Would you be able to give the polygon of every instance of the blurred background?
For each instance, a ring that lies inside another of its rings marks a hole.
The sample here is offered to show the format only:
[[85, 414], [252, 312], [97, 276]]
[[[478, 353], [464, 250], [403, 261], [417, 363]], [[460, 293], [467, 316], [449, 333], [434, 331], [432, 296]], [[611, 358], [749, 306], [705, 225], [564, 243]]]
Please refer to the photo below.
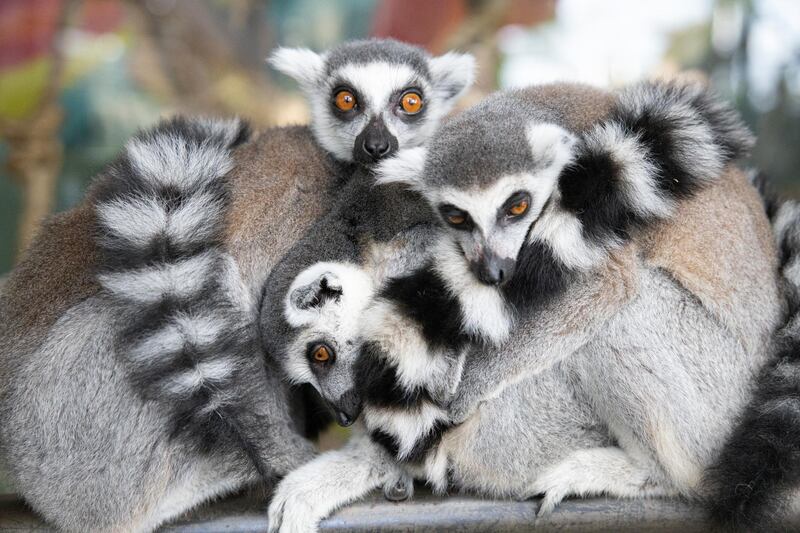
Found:
[[479, 82], [466, 102], [471, 103], [494, 89], [557, 80], [579, 80], [602, 86], [615, 86], [648, 77], [673, 75], [681, 70], [711, 80], [716, 89], [736, 104], [759, 138], [753, 163], [767, 172], [787, 194], [800, 194], [800, 42], [800, 3], [796, 0], [673, 0], [657, 2], [619, 0], [0, 0], [0, 274], [7, 272], [34, 233], [40, 219], [52, 211], [66, 209], [78, 202], [90, 178], [115, 156], [133, 132], [175, 112], [246, 116], [259, 127], [307, 121], [307, 110], [291, 81], [269, 70], [263, 60], [277, 44], [323, 49], [347, 39], [369, 36], [389, 36], [423, 45], [436, 54], [452, 48], [473, 52], [481, 64]]
[[126, 140], [137, 130], [175, 112], [246, 116], [258, 127], [307, 121], [307, 109], [291, 81], [269, 70], [263, 59], [279, 44], [320, 50], [350, 38], [389, 36], [423, 45], [434, 53], [455, 49], [475, 53], [480, 65], [479, 79], [466, 104], [495, 89], [558, 80], [578, 80], [602, 86], [616, 86], [640, 79], [688, 71], [691, 76], [708, 79], [721, 94], [736, 105], [759, 138], [752, 162], [768, 173], [784, 193], [800, 196], [800, 4], [797, 0], [674, 0], [655, 2], [623, 0], [0, 0], [0, 276], [9, 270], [45, 215], [77, 204], [91, 177], [116, 155]]

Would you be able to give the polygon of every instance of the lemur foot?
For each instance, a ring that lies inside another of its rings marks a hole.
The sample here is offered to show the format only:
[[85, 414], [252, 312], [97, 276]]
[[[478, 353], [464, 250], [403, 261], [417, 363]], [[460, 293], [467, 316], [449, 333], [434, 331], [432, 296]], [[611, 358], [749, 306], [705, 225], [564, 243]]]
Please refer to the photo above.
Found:
[[539, 505], [537, 512], [537, 517], [543, 517], [553, 512], [558, 505], [562, 502], [566, 495], [557, 491], [553, 491], [545, 493], [545, 494]]
[[573, 492], [570, 479], [566, 479], [559, 476], [560, 473], [557, 468], [556, 471], [550, 471], [538, 479], [535, 484], [533, 494], [543, 494], [536, 516], [541, 517], [552, 513], [565, 497]]

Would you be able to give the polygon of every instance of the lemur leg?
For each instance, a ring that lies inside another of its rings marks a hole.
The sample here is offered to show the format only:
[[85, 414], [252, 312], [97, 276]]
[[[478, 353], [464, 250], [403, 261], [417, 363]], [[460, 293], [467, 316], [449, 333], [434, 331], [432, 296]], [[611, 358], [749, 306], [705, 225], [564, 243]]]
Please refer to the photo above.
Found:
[[364, 496], [370, 491], [387, 483], [401, 478], [399, 467], [391, 457], [379, 446], [370, 441], [369, 437], [365, 435], [352, 438], [344, 448], [325, 453], [289, 474], [278, 486], [272, 498], [268, 511], [269, 533], [305, 533], [317, 531], [319, 522], [344, 505]]
[[[184, 465], [168, 485], [152, 498], [153, 506], [146, 506], [142, 514], [134, 518], [133, 522], [123, 525], [120, 530], [143, 532], [154, 531], [162, 525], [181, 516], [201, 504], [236, 492], [248, 486], [254, 485], [260, 482], [259, 475], [250, 463], [241, 453], [237, 452], [224, 455], [210, 456], [204, 459], [196, 459], [193, 463]], [[155, 492], [159, 489], [155, 487], [150, 488]]]
[[650, 470], [634, 463], [628, 454], [618, 447], [607, 447], [581, 450], [573, 452], [560, 462], [546, 470], [534, 481], [528, 495], [545, 494], [538, 512], [540, 516], [551, 512], [567, 496], [584, 496], [604, 494], [620, 498], [632, 498], [662, 496], [677, 494], [656, 483]]

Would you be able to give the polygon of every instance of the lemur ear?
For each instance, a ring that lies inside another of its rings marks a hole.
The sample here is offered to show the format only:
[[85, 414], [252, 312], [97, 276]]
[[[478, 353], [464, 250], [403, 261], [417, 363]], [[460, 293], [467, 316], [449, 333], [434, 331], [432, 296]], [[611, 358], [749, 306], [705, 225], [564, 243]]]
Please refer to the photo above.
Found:
[[381, 185], [395, 183], [401, 183], [406, 185], [413, 190], [422, 191], [422, 177], [427, 153], [427, 149], [423, 147], [416, 147], [399, 150], [395, 156], [384, 160], [377, 164], [374, 170], [375, 179], [377, 184]]
[[287, 294], [284, 313], [288, 323], [295, 328], [307, 325], [313, 322], [319, 314], [319, 310], [329, 300], [338, 300], [343, 294], [342, 283], [338, 276], [331, 271], [329, 263], [317, 263], [303, 271], [296, 277]]
[[526, 129], [526, 137], [530, 146], [533, 158], [539, 168], [546, 168], [555, 166], [559, 171], [572, 160], [577, 137], [559, 125], [550, 123], [532, 122]]
[[325, 60], [323, 56], [305, 48], [291, 48], [281, 47], [274, 51], [268, 59], [269, 64], [279, 71], [293, 78], [304, 87], [313, 87], [318, 81], [323, 74]]
[[475, 79], [476, 63], [475, 58], [469, 54], [450, 52], [441, 56], [435, 57], [429, 61], [429, 66], [436, 91], [441, 93], [446, 100], [455, 100], [459, 97], [471, 86]]

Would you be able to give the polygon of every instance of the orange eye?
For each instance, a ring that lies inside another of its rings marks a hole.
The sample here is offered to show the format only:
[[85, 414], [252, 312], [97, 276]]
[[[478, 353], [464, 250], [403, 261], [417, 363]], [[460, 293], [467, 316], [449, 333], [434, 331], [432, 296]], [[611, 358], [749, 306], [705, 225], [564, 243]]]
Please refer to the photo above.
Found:
[[349, 111], [353, 109], [356, 105], [356, 99], [354, 95], [349, 91], [345, 90], [341, 90], [336, 94], [334, 102], [337, 108], [342, 111]]
[[418, 93], [410, 92], [403, 95], [401, 99], [401, 106], [404, 111], [409, 114], [415, 114], [419, 112], [422, 108], [423, 104], [422, 97]]
[[320, 362], [325, 362], [329, 361], [330, 357], [330, 353], [326, 346], [318, 346], [313, 353], [313, 357], [315, 361]]
[[446, 217], [448, 218], [448, 222], [454, 225], [460, 225], [464, 223], [466, 219], [464, 215], [457, 214], [453, 214]]
[[528, 210], [529, 204], [527, 200], [523, 200], [515, 204], [509, 209], [508, 214], [512, 216], [520, 216]]

